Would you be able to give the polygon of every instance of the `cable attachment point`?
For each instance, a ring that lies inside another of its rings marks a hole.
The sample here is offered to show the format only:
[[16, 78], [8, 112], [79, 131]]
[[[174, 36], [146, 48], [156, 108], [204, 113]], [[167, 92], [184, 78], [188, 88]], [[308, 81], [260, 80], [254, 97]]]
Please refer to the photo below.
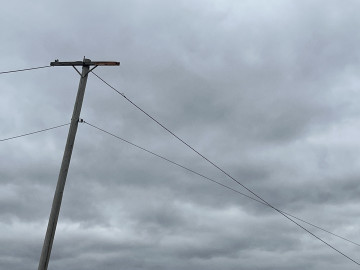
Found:
[[81, 123], [85, 123], [85, 121], [81, 118], [79, 118], [78, 122]]

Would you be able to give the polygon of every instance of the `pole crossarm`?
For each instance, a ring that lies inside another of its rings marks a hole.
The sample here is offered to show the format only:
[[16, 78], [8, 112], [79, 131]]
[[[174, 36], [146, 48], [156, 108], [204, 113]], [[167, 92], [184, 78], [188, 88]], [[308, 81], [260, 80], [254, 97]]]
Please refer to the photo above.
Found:
[[81, 61], [67, 62], [69, 61], [61, 62], [55, 59], [55, 61], [50, 63], [50, 66], [119, 66], [120, 64], [120, 62], [110, 61]]

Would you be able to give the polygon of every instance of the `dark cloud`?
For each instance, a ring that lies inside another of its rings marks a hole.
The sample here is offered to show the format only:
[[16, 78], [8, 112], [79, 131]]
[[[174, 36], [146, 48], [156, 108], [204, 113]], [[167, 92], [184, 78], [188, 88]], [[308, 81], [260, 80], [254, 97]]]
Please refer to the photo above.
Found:
[[[3, 39], [0, 71], [45, 65], [54, 60], [81, 60], [83, 56], [96, 60], [121, 61], [121, 67], [98, 67], [95, 72], [226, 171], [277, 207], [352, 240], [358, 242], [359, 167], [358, 116], [360, 112], [358, 104], [359, 35], [358, 2], [349, 0], [345, 5], [336, 1], [227, 1], [217, 2], [184, 0], [176, 3], [164, 1], [109, 1], [105, 3], [90, 1], [63, 1], [56, 3], [8, 2], [0, 12], [0, 27]], [[49, 269], [279, 269], [355, 269], [355, 265], [321, 243], [269, 208], [226, 189], [98, 131], [82, 123], [78, 131], [64, 196]], [[0, 186], [0, 269], [32, 269], [37, 266], [67, 134], [67, 126], [52, 131], [1, 143]], [[1, 75], [0, 119], [1, 123], [0, 139], [69, 122], [78, 84], [78, 74], [70, 67], [54, 67], [35, 71]], [[90, 73], [81, 118], [242, 192], [247, 192], [183, 145]], [[314, 228], [308, 228], [357, 261], [356, 246]]]

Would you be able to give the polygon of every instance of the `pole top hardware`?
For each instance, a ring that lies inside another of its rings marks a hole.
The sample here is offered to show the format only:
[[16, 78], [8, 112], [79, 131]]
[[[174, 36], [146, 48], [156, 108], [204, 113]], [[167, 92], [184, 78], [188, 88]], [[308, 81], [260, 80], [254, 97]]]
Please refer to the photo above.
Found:
[[119, 66], [120, 64], [120, 62], [110, 61], [92, 61], [89, 59], [84, 58], [84, 60], [83, 61], [65, 62], [60, 62], [58, 59], [53, 62], [50, 63], [50, 66]]

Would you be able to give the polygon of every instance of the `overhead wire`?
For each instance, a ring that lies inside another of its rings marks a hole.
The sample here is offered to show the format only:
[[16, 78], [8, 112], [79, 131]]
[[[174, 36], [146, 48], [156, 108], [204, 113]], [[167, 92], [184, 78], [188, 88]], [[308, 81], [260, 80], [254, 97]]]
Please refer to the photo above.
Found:
[[[174, 164], [205, 178], [213, 182], [249, 198], [265, 205], [273, 209], [305, 231], [329, 247], [354, 263], [360, 266], [360, 263], [353, 259], [319, 237], [310, 231], [294, 220], [292, 218], [296, 219], [331, 234], [344, 240], [352, 243], [359, 246], [357, 243], [340, 236], [322, 228], [313, 224], [296, 217], [290, 214], [280, 210], [272, 205], [249, 188], [236, 179], [227, 172], [212, 161], [210, 160], [186, 142], [165, 126], [155, 118], [148, 113], [119, 91], [108, 83], [94, 72], [92, 72], [95, 76], [112, 89], [119, 94], [134, 106], [165, 130], [190, 149], [209, 163], [245, 189], [253, 195], [259, 199], [259, 200], [238, 191], [200, 174], [194, 171], [183, 166], [145, 149], [134, 144], [119, 137], [118, 138], [143, 150], [150, 153], [155, 155]], [[44, 132], [49, 130], [58, 128], [70, 124], [70, 123], [65, 124], [49, 128], [20, 135], [7, 138], [3, 139], [0, 139], [0, 143], [1, 142], [38, 133]], [[3, 74], [21, 72], [51, 67], [47, 65], [48, 66], [42, 66], [22, 69], [6, 71], [0, 72], [0, 75]], [[116, 135], [112, 134], [93, 126], [93, 127], [98, 129], [113, 136], [117, 137]], [[91, 125], [89, 123], [85, 123]]]
[[300, 228], [308, 233], [335, 251], [354, 263], [360, 266], [359, 262], [353, 259], [318, 236], [313, 233], [297, 222], [293, 219], [282, 212], [246, 186], [232, 176], [218, 165], [213, 162], [206, 157], [190, 145], [169, 129], [159, 121], [152, 116], [139, 106], [114, 87], [107, 82], [94, 72], [92, 72], [95, 76], [112, 89], [124, 98], [153, 121], [190, 149], [198, 155], [220, 171], [257, 198], [263, 202], [296, 225]]
[[52, 66], [48, 65], [45, 65], [47, 66], [43, 66], [28, 68], [15, 70], [5, 71], [0, 72], [0, 76], [2, 74], [13, 73], [25, 71], [28, 71], [33, 70], [47, 68]]
[[[232, 191], [247, 198], [257, 202], [268, 207], [269, 206], [262, 201], [250, 196], [235, 189], [226, 185], [207, 176], [185, 166], [172, 160], [145, 148], [129, 141], [121, 137], [103, 129], [93, 124], [83, 120], [82, 124], [83, 123], [106, 134], [111, 136], [126, 143], [146, 152], [176, 166], [182, 168], [207, 180], [222, 187]], [[358, 246], [360, 246], [360, 244], [350, 240], [346, 238], [321, 227], [294, 215], [279, 209], [283, 213], [309, 225], [325, 232], [343, 240]]]
[[48, 128], [40, 130], [27, 133], [11, 137], [3, 139], [0, 139], [0, 143], [1, 142], [14, 139], [27, 136], [34, 134], [43, 132], [54, 129], [62, 127], [70, 124], [71, 123], [68, 123], [64, 124]]

